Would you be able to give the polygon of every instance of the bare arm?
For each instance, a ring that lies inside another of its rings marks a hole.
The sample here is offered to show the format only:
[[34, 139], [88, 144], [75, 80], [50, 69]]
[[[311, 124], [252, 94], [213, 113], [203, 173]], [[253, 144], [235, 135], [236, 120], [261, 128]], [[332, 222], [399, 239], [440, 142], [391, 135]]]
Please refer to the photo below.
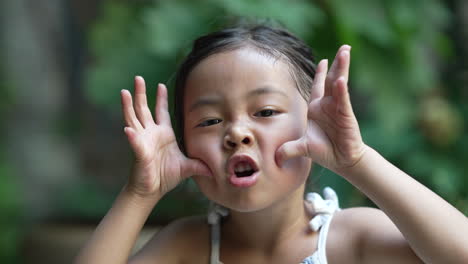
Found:
[[[371, 199], [388, 215], [407, 241], [408, 245], [396, 228], [389, 234], [392, 239], [384, 239], [388, 234], [379, 230], [389, 225], [380, 225], [379, 221], [385, 221], [385, 217], [374, 215], [367, 219], [362, 217], [363, 225], [360, 230], [365, 230], [366, 226], [373, 228], [373, 232], [363, 232], [363, 245], [372, 245], [363, 249], [363, 259], [387, 258], [392, 256], [383, 253], [385, 248], [401, 252], [405, 262], [420, 262], [412, 256], [403, 252], [411, 248], [421, 260], [431, 263], [468, 263], [468, 221], [465, 216], [444, 200], [391, 164], [378, 153], [363, 143], [358, 123], [352, 109], [347, 86], [350, 58], [350, 46], [343, 45], [339, 50], [329, 72], [327, 74], [327, 61], [321, 61], [318, 66], [311, 92], [308, 115], [309, 125], [307, 132], [301, 139], [284, 143], [277, 151], [276, 156], [279, 163], [290, 158], [298, 156], [308, 156], [321, 165], [339, 174], [349, 181]], [[383, 250], [375, 250], [377, 245]]]
[[[340, 236], [346, 234], [350, 240], [342, 240], [348, 242], [341, 245], [345, 251], [353, 252], [353, 254], [344, 258], [330, 258], [330, 263], [343, 263], [341, 262], [364, 264], [368, 263], [389, 264], [407, 264], [424, 263], [415, 253], [410, 246], [408, 242], [396, 226], [383, 211], [375, 208], [365, 207], [354, 207], [347, 208], [336, 213], [332, 224], [332, 228], [338, 231]], [[338, 244], [341, 240], [341, 236], [340, 240], [334, 243]]]
[[126, 263], [131, 251], [140, 232], [152, 209], [160, 198], [148, 199], [134, 194], [125, 186], [118, 196], [112, 207], [97, 227], [93, 235], [80, 252], [75, 261], [76, 264], [83, 263]]
[[464, 215], [433, 192], [394, 166], [373, 149], [368, 148], [360, 161], [351, 169], [343, 173], [349, 181], [379, 206], [398, 228], [416, 254], [426, 263], [468, 263], [468, 220]]
[[134, 264], [159, 263], [209, 263], [210, 242], [209, 239], [209, 227], [204, 216], [199, 217], [190, 217], [179, 219], [171, 223], [158, 232], [147, 242], [143, 248], [130, 258], [129, 263]]
[[165, 85], [159, 85], [154, 120], [147, 106], [146, 89], [143, 78], [135, 77], [135, 105], [133, 104], [130, 92], [126, 90], [121, 91], [122, 107], [126, 125], [124, 130], [135, 155], [135, 161], [132, 174], [110, 210], [99, 225], [89, 241], [83, 248], [76, 259], [75, 263], [127, 263], [130, 252], [140, 231], [152, 209], [155, 205], [165, 194], [176, 186], [183, 180], [194, 175], [210, 175], [209, 169], [200, 161], [185, 157], [178, 147], [171, 124], [168, 110], [167, 91]]

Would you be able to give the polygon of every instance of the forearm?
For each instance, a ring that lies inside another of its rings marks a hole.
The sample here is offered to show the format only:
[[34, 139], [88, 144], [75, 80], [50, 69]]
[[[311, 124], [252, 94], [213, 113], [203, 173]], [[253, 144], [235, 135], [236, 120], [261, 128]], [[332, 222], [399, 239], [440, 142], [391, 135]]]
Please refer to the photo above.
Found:
[[87, 263], [126, 263], [139, 233], [152, 209], [160, 198], [154, 198], [148, 199], [134, 194], [125, 186], [118, 196], [112, 207], [100, 223], [89, 240], [79, 253], [75, 261], [76, 264]]
[[380, 207], [395, 224], [418, 256], [427, 263], [460, 263], [468, 260], [468, 220], [463, 214], [430, 190], [394, 166], [373, 149], [369, 148], [356, 166], [348, 171], [340, 173]]

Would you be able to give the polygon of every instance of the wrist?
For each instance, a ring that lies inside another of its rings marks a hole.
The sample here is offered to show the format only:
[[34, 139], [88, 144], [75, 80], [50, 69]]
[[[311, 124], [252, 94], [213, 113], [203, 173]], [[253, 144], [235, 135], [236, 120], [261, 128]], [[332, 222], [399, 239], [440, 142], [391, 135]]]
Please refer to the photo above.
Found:
[[128, 183], [122, 188], [122, 193], [130, 199], [133, 203], [143, 205], [150, 205], [154, 206], [154, 204], [158, 202], [162, 197], [163, 195], [158, 192], [150, 193], [145, 193], [138, 190], [138, 188], [134, 188], [133, 186]]
[[360, 175], [362, 171], [369, 159], [369, 156], [376, 152], [372, 148], [365, 144], [363, 144], [361, 154], [352, 165], [340, 168], [334, 171], [338, 174], [346, 179], [350, 178], [351, 177], [356, 177], [356, 175]]

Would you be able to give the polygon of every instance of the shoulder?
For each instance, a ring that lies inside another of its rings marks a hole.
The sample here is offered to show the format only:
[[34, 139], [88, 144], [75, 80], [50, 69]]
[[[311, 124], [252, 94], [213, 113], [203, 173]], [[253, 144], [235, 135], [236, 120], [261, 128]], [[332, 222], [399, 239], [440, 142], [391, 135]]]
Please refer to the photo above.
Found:
[[369, 207], [354, 207], [350, 208], [344, 209], [335, 213], [332, 223], [333, 228], [348, 235], [355, 240], [354, 242], [365, 243], [364, 239], [370, 234], [383, 234], [386, 232], [400, 237], [401, 235], [397, 228], [384, 212], [378, 209]]
[[327, 257], [329, 263], [359, 263], [360, 253], [357, 249], [359, 249], [361, 241], [360, 235], [361, 223], [370, 208], [348, 208], [335, 212], [329, 228], [326, 247]]
[[358, 263], [419, 263], [418, 259], [401, 233], [388, 216], [382, 211], [378, 209], [367, 207], [355, 207], [336, 212], [331, 225], [330, 232], [336, 240], [339, 237], [347, 237], [341, 250]]
[[338, 225], [344, 228], [352, 228], [369, 227], [369, 221], [366, 221], [366, 219], [373, 220], [382, 220], [385, 222], [390, 221], [386, 215], [379, 209], [368, 207], [353, 207], [351, 208], [344, 209], [335, 213], [333, 221], [335, 225]]
[[179, 219], [171, 223], [156, 233], [145, 246], [130, 259], [130, 263], [135, 264], [158, 263], [177, 263], [202, 262], [209, 263], [210, 240], [209, 227], [205, 216], [193, 216]]

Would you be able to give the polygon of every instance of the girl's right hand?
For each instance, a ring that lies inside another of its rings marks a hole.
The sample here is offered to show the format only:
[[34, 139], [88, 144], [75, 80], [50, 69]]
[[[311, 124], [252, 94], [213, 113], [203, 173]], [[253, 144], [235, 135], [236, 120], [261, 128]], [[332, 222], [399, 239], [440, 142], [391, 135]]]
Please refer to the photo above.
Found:
[[153, 197], [155, 196], [160, 198], [179, 184], [183, 180], [194, 175], [198, 175], [211, 176], [211, 172], [205, 164], [198, 160], [187, 158], [180, 150], [177, 144], [172, 126], [168, 109], [168, 96], [167, 89], [164, 84], [159, 84], [158, 88], [155, 111], [155, 118], [153, 118], [147, 104], [145, 83], [143, 77], [135, 76], [135, 105], [133, 105], [131, 93], [127, 90], [121, 90], [122, 108], [126, 126], [124, 131], [133, 150], [135, 155], [135, 162], [132, 175], [130, 177], [126, 188], [138, 195], [146, 197]]

